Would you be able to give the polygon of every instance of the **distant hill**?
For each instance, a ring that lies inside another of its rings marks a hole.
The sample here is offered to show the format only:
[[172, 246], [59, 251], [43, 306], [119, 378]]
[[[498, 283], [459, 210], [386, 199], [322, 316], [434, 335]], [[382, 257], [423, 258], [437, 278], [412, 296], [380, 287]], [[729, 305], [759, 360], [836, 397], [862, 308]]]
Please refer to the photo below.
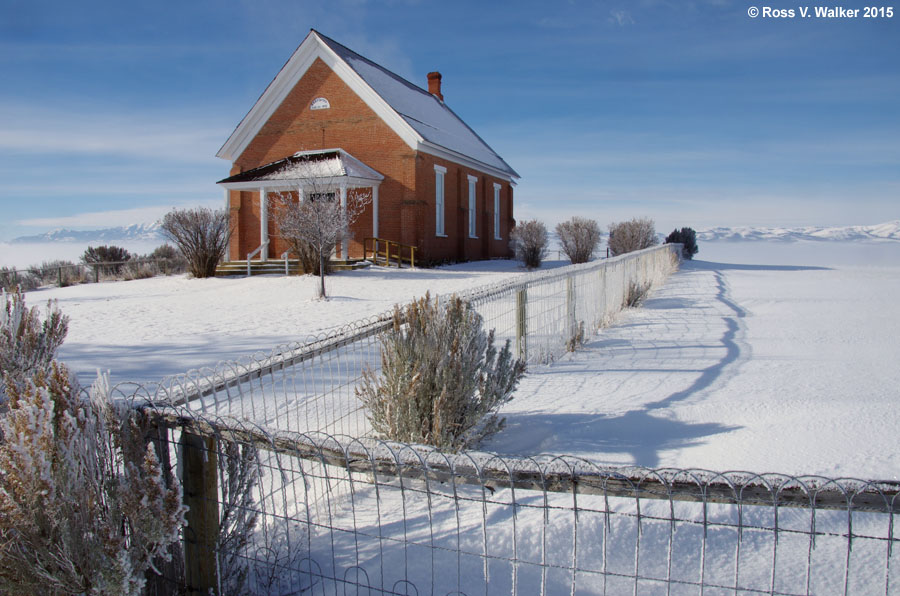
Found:
[[836, 227], [761, 228], [749, 227], [719, 227], [697, 230], [697, 239], [704, 241], [783, 241], [787, 242], [804, 240], [809, 241], [846, 241], [879, 240], [900, 241], [900, 219], [876, 225]]
[[164, 241], [158, 222], [148, 224], [135, 224], [126, 226], [89, 230], [56, 229], [46, 233], [38, 235], [18, 237], [9, 242], [12, 244], [37, 243], [55, 243], [59, 242], [74, 243], [108, 244], [127, 241]]

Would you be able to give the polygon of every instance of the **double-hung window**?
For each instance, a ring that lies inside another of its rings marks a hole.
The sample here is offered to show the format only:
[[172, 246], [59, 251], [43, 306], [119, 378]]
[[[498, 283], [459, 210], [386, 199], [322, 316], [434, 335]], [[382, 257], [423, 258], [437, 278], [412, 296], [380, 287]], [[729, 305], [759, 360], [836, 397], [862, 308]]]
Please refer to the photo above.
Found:
[[494, 233], [494, 237], [497, 241], [501, 239], [500, 230], [500, 197], [501, 185], [496, 183], [493, 184], [494, 194], [494, 211], [493, 215]]
[[446, 168], [442, 166], [434, 165], [435, 175], [435, 201], [436, 209], [435, 228], [437, 236], [445, 236], [445, 204], [444, 181], [446, 172]]
[[469, 207], [468, 211], [469, 215], [469, 238], [477, 238], [476, 200], [476, 189], [477, 177], [469, 175], [468, 177]]

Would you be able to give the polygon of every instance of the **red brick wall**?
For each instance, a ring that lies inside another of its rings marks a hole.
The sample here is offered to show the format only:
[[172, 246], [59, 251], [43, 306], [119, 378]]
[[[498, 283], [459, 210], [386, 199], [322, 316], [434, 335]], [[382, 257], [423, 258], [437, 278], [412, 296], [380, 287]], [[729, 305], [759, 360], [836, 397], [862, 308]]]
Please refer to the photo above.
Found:
[[[379, 237], [419, 247], [417, 257], [426, 260], [466, 260], [508, 255], [508, 238], [511, 191], [509, 183], [432, 156], [415, 152], [324, 63], [317, 59], [235, 162], [231, 173], [236, 174], [292, 155], [298, 151], [340, 147], [385, 176], [379, 190]], [[231, 191], [231, 209], [236, 229], [230, 245], [230, 259], [242, 259], [260, 243], [258, 192]], [[448, 168], [445, 178], [446, 238], [435, 237], [435, 185], [434, 167], [436, 163]], [[478, 175], [479, 240], [468, 239], [468, 191], [467, 174]], [[350, 257], [362, 257], [362, 240], [372, 234], [372, 208], [370, 204], [353, 227], [354, 237], [350, 245]], [[502, 183], [501, 241], [493, 240], [493, 182]], [[270, 221], [270, 257], [277, 258], [285, 249], [284, 243], [277, 239], [277, 231]], [[322, 110], [309, 110], [310, 103], [317, 97], [325, 97], [332, 107]]]
[[[509, 247], [509, 232], [511, 228], [512, 188], [509, 182], [435, 156], [420, 153], [417, 162], [417, 181], [424, 222], [422, 229], [422, 240], [419, 245], [424, 255], [433, 260], [472, 260], [512, 256]], [[444, 166], [447, 170], [444, 177], [445, 217], [445, 238], [436, 236], [435, 176], [434, 165]], [[477, 177], [476, 188], [476, 239], [469, 238], [469, 175]], [[500, 240], [494, 240], [494, 210], [493, 183], [501, 184]]]

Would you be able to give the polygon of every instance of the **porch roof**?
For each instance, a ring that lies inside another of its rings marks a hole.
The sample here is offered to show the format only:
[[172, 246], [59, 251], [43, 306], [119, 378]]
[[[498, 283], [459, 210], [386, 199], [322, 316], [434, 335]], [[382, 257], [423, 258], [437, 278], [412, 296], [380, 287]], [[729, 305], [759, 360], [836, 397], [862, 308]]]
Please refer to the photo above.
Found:
[[378, 185], [384, 180], [384, 176], [340, 148], [322, 150], [302, 151], [283, 159], [220, 180], [217, 184], [232, 190], [253, 190], [263, 187], [267, 188], [328, 187], [346, 186], [351, 187], [369, 187]]

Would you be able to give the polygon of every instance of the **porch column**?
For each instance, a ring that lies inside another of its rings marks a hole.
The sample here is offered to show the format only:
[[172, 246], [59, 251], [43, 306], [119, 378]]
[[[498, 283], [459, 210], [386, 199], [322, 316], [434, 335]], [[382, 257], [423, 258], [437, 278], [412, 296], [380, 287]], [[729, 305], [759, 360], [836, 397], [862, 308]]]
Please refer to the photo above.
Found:
[[[340, 185], [340, 203], [341, 213], [345, 223], [347, 219], [347, 184], [343, 180]], [[344, 261], [348, 259], [349, 241], [348, 234], [349, 236], [349, 229], [347, 229], [342, 240], [341, 247], [341, 257]]]
[[259, 195], [260, 193], [260, 245], [265, 247], [260, 252], [260, 261], [267, 261], [269, 239], [268, 234], [268, 217], [267, 192], [265, 187], [260, 187]]
[[372, 187], [373, 222], [372, 223], [372, 233], [373, 237], [378, 238], [379, 234], [379, 184], [374, 184]]

